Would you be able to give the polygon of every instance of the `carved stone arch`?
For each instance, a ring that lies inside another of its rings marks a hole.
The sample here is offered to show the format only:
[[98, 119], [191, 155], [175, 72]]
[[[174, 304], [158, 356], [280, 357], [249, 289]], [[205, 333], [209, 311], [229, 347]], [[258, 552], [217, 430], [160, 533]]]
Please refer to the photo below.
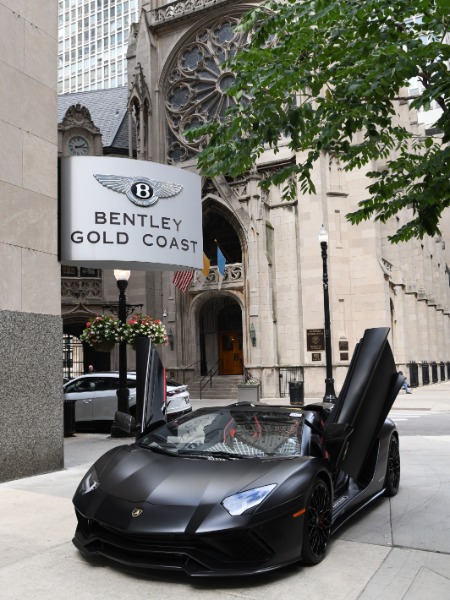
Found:
[[64, 375], [69, 378], [77, 376], [83, 373], [87, 372], [88, 365], [93, 365], [96, 371], [109, 371], [111, 366], [111, 357], [110, 353], [97, 353], [94, 348], [86, 343], [82, 343], [79, 338], [82, 332], [85, 328], [87, 322], [94, 318], [100, 311], [100, 307], [89, 307], [80, 302], [62, 315], [63, 329], [63, 359]]
[[248, 214], [242, 210], [238, 213], [231, 208], [229, 202], [219, 195], [208, 193], [202, 199], [202, 208], [203, 214], [209, 210], [209, 206], [212, 204], [217, 206], [217, 210], [221, 212], [224, 216], [233, 226], [238, 234], [242, 246], [245, 246], [247, 242], [247, 232], [250, 221]]
[[62, 313], [63, 327], [68, 326], [82, 326], [81, 330], [85, 328], [86, 322], [98, 315], [100, 307], [95, 307], [90, 308], [86, 306], [80, 301], [78, 304], [65, 312]]
[[247, 233], [241, 221], [222, 198], [208, 194], [202, 202], [203, 242], [205, 252], [210, 260], [212, 265], [216, 264], [216, 245], [218, 245], [225, 256], [227, 263], [245, 263], [247, 255]]
[[93, 134], [99, 134], [100, 132], [99, 128], [93, 123], [90, 112], [86, 106], [79, 104], [74, 104], [68, 108], [61, 123], [57, 126], [59, 130], [66, 131], [70, 129], [81, 128], [86, 130]]
[[[202, 294], [193, 297], [191, 305], [191, 314], [194, 321], [198, 318], [199, 313], [204, 305], [212, 299], [217, 299], [217, 291], [210, 291], [206, 291]], [[244, 296], [243, 292], [239, 290], [222, 290], [220, 293], [221, 296], [231, 298], [237, 302], [243, 311], [245, 306]]]
[[[195, 331], [195, 354], [200, 365], [200, 373], [205, 376], [209, 370], [218, 368], [219, 375], [242, 374], [243, 368], [243, 354], [245, 323], [245, 306], [243, 293], [235, 290], [222, 290], [219, 295], [215, 292], [209, 291], [202, 294], [193, 299], [190, 312], [190, 322], [191, 331]], [[232, 335], [237, 336], [235, 351], [225, 352], [231, 356], [231, 368], [223, 363], [223, 340], [228, 338], [233, 339]], [[235, 323], [230, 325], [235, 328], [232, 333], [222, 330], [227, 329], [227, 324], [220, 317], [224, 310], [233, 312], [235, 316]], [[241, 354], [239, 358], [235, 357], [237, 353]], [[233, 365], [234, 360], [239, 361]]]
[[171, 52], [161, 74], [160, 83], [166, 119], [166, 159], [169, 164], [177, 164], [194, 158], [204, 144], [203, 138], [188, 142], [184, 133], [196, 125], [221, 117], [232, 100], [223, 94], [234, 80], [234, 74], [222, 67], [224, 61], [235, 54], [246, 42], [246, 34], [234, 30], [234, 26], [238, 23], [242, 14], [252, 7], [240, 5], [225, 8], [208, 15], [201, 19], [182, 36]]

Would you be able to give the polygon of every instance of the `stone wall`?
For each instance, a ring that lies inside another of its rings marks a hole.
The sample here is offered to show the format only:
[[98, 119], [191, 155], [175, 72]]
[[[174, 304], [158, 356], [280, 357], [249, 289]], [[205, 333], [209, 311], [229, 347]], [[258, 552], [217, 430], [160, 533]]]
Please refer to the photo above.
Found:
[[57, 256], [57, 118], [56, 103], [57, 41], [57, 3], [40, 0], [29, 2], [5, 0], [0, 4], [0, 165], [0, 455], [0, 481], [22, 477], [62, 468], [63, 462], [62, 346], [60, 272]]
[[0, 478], [0, 482], [63, 468], [63, 406], [61, 361], [62, 357], [62, 330], [60, 317], [40, 314], [8, 311], [0, 311]]

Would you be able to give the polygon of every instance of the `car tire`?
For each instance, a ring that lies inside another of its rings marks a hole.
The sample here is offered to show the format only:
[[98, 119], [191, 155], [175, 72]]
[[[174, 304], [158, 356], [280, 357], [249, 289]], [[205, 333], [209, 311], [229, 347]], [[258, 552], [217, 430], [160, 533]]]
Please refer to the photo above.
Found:
[[332, 514], [332, 502], [330, 490], [324, 480], [317, 478], [313, 483], [309, 491], [306, 504], [306, 510], [304, 518], [303, 537], [301, 560], [304, 565], [314, 565], [320, 563], [325, 556], [328, 546], [331, 528]]
[[395, 496], [398, 492], [400, 483], [400, 454], [398, 437], [395, 434], [390, 437], [385, 480], [384, 487], [385, 485], [385, 490], [384, 494], [389, 497]]

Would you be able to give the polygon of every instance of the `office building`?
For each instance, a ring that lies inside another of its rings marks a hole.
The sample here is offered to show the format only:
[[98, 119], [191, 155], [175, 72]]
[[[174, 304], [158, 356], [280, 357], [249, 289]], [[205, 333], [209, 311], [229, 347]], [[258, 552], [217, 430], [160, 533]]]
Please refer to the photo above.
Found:
[[126, 56], [131, 23], [138, 19], [138, 0], [58, 0], [58, 85], [57, 90], [59, 94], [118, 87], [127, 83], [127, 71]]

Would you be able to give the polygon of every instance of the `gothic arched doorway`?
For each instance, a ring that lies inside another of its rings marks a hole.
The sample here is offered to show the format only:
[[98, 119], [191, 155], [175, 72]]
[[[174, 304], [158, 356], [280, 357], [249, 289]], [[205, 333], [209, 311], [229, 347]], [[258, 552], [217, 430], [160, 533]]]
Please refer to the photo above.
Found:
[[88, 371], [88, 366], [92, 365], [95, 371], [110, 371], [111, 359], [110, 353], [105, 353], [97, 352], [90, 346], [86, 343], [82, 343], [79, 338], [85, 326], [86, 319], [84, 318], [82, 323], [70, 321], [64, 321], [63, 328], [63, 367], [64, 377], [69, 379], [80, 375]]
[[205, 375], [211, 371], [216, 371], [220, 375], [243, 374], [243, 344], [242, 311], [240, 304], [232, 297], [223, 295], [215, 298], [210, 298], [202, 307], [199, 314], [200, 350], [201, 374]]

